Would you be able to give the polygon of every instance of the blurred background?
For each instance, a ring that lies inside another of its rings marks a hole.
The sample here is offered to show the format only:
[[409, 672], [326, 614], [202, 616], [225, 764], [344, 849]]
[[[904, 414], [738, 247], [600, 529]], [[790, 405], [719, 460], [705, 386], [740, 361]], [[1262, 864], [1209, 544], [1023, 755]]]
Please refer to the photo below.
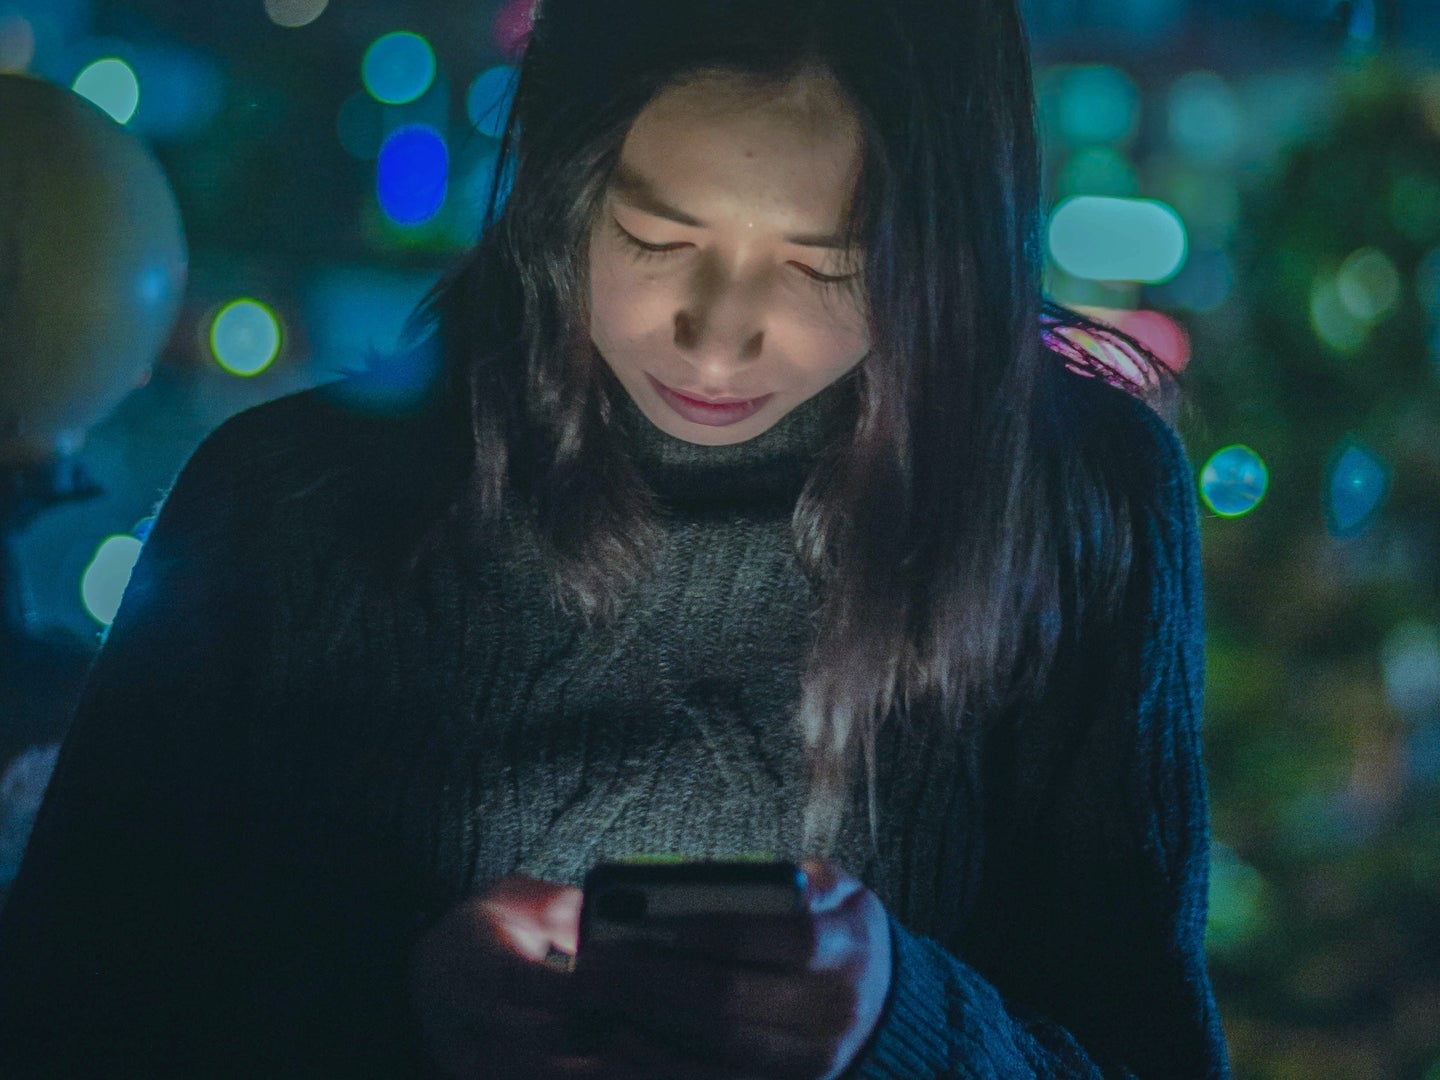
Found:
[[[1440, 0], [1027, 0], [1046, 159], [1050, 296], [1128, 329], [1185, 372], [1188, 394], [1179, 422], [1195, 466], [1207, 584], [1209, 684], [1205, 735], [1215, 834], [1208, 947], [1237, 1077], [1440, 1080]], [[0, 100], [0, 448], [0, 598], [0, 896], [12, 878], [82, 676], [116, 607], [157, 502], [198, 441], [237, 409], [333, 379], [395, 344], [405, 318], [451, 260], [475, 240], [532, 0], [0, 0]], [[15, 166], [18, 147], [42, 143], [50, 156], [39, 172]], [[29, 106], [16, 76], [67, 99]], [[73, 204], [111, 207], [76, 224]], [[113, 256], [86, 262], [85, 245]]]

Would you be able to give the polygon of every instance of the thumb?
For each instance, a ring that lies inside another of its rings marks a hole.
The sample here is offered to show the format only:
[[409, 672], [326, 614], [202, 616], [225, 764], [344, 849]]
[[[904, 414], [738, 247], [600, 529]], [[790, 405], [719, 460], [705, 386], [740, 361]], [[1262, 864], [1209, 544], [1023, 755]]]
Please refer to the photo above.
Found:
[[554, 948], [573, 956], [578, 951], [578, 929], [583, 897], [582, 889], [566, 886], [555, 886], [544, 909], [544, 923]]
[[500, 931], [525, 955], [536, 960], [543, 960], [552, 947], [573, 954], [576, 949], [581, 890], [522, 875], [510, 875], [499, 882], [486, 896], [483, 907]]

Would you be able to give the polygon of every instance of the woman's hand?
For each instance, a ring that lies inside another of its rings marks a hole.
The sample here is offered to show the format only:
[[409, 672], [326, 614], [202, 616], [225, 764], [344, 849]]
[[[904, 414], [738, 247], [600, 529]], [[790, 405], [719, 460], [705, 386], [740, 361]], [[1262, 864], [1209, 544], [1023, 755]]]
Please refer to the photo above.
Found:
[[685, 920], [675, 947], [606, 946], [588, 950], [575, 971], [578, 1008], [585, 1016], [635, 1031], [644, 1042], [696, 1062], [734, 1068], [736, 1076], [833, 1080], [851, 1064], [877, 1025], [889, 990], [891, 971], [889, 927], [883, 903], [858, 880], [828, 860], [807, 860], [805, 910], [797, 916]]
[[574, 955], [581, 892], [521, 875], [510, 875], [483, 894], [472, 895], [450, 910], [417, 944], [411, 956], [408, 991], [430, 1058], [448, 1078], [508, 1077], [529, 1078], [600, 1075], [597, 1065], [569, 1052], [563, 1040], [562, 1003], [567, 975], [544, 963], [551, 947]]
[[522, 875], [510, 875], [483, 894], [470, 896], [446, 913], [417, 944], [411, 955], [408, 986], [412, 1007], [431, 1059], [444, 1076], [461, 1080], [632, 1080], [651, 1077], [667, 1080], [730, 1080], [739, 1074], [681, 1060], [622, 1032], [607, 1032], [604, 1049], [579, 1043], [580, 1029], [569, 1021], [574, 976], [545, 962], [552, 949], [575, 955], [582, 891]]

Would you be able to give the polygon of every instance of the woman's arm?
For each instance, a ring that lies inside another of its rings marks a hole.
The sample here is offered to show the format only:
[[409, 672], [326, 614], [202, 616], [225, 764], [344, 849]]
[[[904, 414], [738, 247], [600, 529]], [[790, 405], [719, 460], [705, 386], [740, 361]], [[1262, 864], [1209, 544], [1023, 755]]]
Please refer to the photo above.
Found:
[[379, 434], [311, 391], [267, 403], [229, 419], [192, 455], [165, 501], [111, 630], [90, 674], [0, 925], [0, 1077], [402, 1076], [421, 1068], [418, 1039], [402, 995], [403, 947], [418, 934], [422, 912], [396, 912], [372, 896], [330, 881], [324, 850], [282, 861], [275, 852], [279, 831], [325, 825], [276, 819], [277, 791], [296, 747], [316, 722], [269, 664], [284, 649], [277, 612], [306, 602], [296, 583], [312, 587], [317, 534], [334, 532], [332, 478], [348, 469], [367, 477], [357, 460], [390, 452]]
[[166, 500], [85, 686], [0, 925], [0, 1074], [8, 1076], [171, 1075], [189, 1066], [206, 1075], [200, 1049], [225, 1046], [224, 1017], [237, 960], [223, 916], [241, 870], [246, 779], [243, 734], [250, 707], [254, 583], [247, 582], [239, 534], [246, 452], [224, 427], [193, 455]]
[[1143, 404], [1109, 391], [1115, 413], [1111, 449], [1125, 455], [1136, 549], [1119, 624], [1086, 643], [1078, 685], [1083, 702], [1058, 701], [1054, 713], [1067, 726], [1019, 736], [1045, 745], [1043, 766], [1031, 745], [1008, 776], [988, 779], [1022, 789], [1005, 793], [1021, 822], [1000, 850], [992, 836], [986, 880], [971, 922], [955, 934], [955, 953], [891, 920], [894, 970], [890, 1002], [872, 1041], [848, 1075], [867, 1078], [976, 1077], [1228, 1077], [1229, 1065], [1204, 953], [1209, 857], [1208, 799], [1199, 738], [1203, 683], [1203, 613], [1196, 508], [1191, 470], [1178, 437]]

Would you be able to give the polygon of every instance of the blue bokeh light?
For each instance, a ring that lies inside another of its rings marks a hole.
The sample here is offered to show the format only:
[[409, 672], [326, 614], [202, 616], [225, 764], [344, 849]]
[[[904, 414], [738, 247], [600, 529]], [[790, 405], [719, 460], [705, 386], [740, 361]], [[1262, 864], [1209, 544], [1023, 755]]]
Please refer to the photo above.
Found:
[[1377, 455], [1355, 442], [1347, 441], [1332, 459], [1328, 473], [1326, 509], [1328, 526], [1332, 534], [1341, 537], [1356, 534], [1369, 525], [1385, 500], [1389, 487], [1389, 470]]
[[1203, 468], [1200, 479], [1200, 489], [1203, 500], [1216, 514], [1225, 517], [1237, 517], [1252, 511], [1263, 498], [1268, 488], [1268, 470], [1263, 461], [1251, 448], [1241, 445], [1233, 445], [1215, 452]]
[[503, 133], [515, 92], [517, 69], [508, 65], [500, 65], [489, 69], [478, 76], [470, 86], [467, 96], [467, 115], [478, 131], [493, 138], [499, 138]]
[[408, 125], [397, 130], [388, 137], [380, 151], [377, 169], [377, 195], [383, 211], [395, 223], [404, 226], [416, 226], [428, 222], [439, 213], [447, 197], [449, 154], [445, 139], [434, 129], [425, 125]]

